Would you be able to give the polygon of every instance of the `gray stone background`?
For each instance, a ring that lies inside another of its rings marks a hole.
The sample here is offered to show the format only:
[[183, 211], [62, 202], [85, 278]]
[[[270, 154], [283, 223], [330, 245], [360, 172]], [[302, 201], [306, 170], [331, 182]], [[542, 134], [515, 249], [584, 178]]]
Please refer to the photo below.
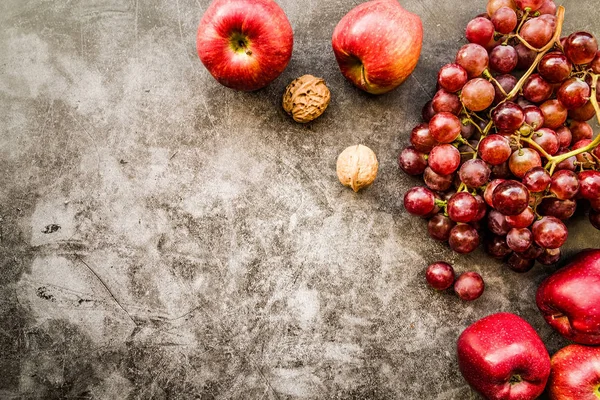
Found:
[[[540, 317], [534, 303], [535, 286], [554, 269], [538, 267], [526, 275], [516, 275], [480, 251], [460, 257], [427, 237], [424, 221], [407, 215], [402, 206], [403, 192], [419, 182], [400, 173], [395, 160], [419, 118], [421, 106], [434, 92], [437, 69], [454, 58], [468, 20], [485, 10], [485, 0], [467, 2], [403, 0], [403, 6], [421, 16], [425, 29], [424, 46], [418, 69], [398, 91], [379, 97], [364, 95], [343, 79], [333, 56], [329, 41], [336, 22], [360, 0], [279, 0], [295, 31], [294, 57], [284, 74], [264, 90], [241, 94], [218, 85], [203, 67], [195, 54], [195, 31], [209, 0], [2, 0], [0, 10], [0, 399], [476, 399], [456, 369], [455, 340], [463, 329], [477, 319], [494, 312], [511, 311], [526, 317], [539, 331], [551, 353], [566, 344]], [[332, 91], [332, 103], [321, 119], [305, 127], [294, 123], [280, 108], [281, 93], [292, 79], [306, 73], [324, 77]], [[472, 303], [463, 303], [449, 293], [435, 293], [424, 284], [423, 270], [428, 263], [440, 259], [452, 261], [458, 271], [479, 270], [488, 284], [484, 296]], [[360, 142], [374, 149], [380, 160], [380, 173], [374, 185], [358, 195], [340, 185], [335, 174], [336, 156], [346, 147]], [[600, 35], [596, 0], [563, 1], [567, 9], [566, 32], [585, 29]], [[599, 235], [582, 216], [571, 221], [567, 253], [600, 244]]]

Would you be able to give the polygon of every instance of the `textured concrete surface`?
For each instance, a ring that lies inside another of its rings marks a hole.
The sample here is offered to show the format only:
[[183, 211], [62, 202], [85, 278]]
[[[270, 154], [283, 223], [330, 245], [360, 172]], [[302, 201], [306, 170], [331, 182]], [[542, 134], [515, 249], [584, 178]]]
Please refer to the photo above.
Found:
[[[457, 372], [454, 342], [462, 330], [474, 320], [497, 311], [514, 311], [529, 320], [539, 331], [551, 353], [566, 344], [543, 323], [532, 298], [537, 285], [552, 269], [539, 268], [519, 277], [480, 252], [461, 257], [427, 238], [424, 221], [408, 216], [401, 206], [402, 193], [417, 182], [399, 172], [395, 157], [419, 119], [420, 107], [434, 92], [436, 70], [455, 56], [467, 21], [485, 9], [484, 0], [471, 2], [403, 0], [404, 6], [422, 17], [426, 31], [422, 58], [414, 75], [398, 91], [377, 98], [358, 93], [339, 73], [329, 43], [336, 22], [360, 0], [279, 0], [295, 30], [294, 56], [286, 72], [266, 89], [251, 94], [234, 92], [218, 85], [203, 68], [195, 53], [195, 29], [208, 0], [3, 0], [0, 4], [0, 384], [0, 399], [84, 399], [477, 399]], [[279, 101], [287, 83], [305, 72], [324, 77], [332, 90], [332, 104], [322, 118], [308, 126], [299, 126], [283, 113]], [[435, 294], [423, 284], [423, 267], [438, 259], [454, 261], [457, 271], [481, 271], [489, 287], [482, 298], [467, 305], [449, 294]], [[381, 166], [376, 184], [358, 195], [339, 185], [335, 173], [335, 157], [347, 146], [360, 142], [376, 150]], [[567, 1], [567, 32], [582, 28], [600, 34], [596, 0]], [[570, 223], [569, 252], [600, 244], [600, 237], [581, 216]]]

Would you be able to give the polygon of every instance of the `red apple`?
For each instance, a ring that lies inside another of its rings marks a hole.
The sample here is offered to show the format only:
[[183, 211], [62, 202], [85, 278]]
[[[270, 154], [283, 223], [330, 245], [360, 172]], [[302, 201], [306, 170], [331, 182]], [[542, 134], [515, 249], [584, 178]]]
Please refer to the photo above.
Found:
[[372, 0], [357, 6], [342, 18], [334, 30], [332, 41], [333, 49], [342, 74], [356, 86], [372, 94], [381, 94], [391, 91], [405, 81], [416, 67], [421, 51], [423, 34], [422, 23], [419, 17], [401, 7], [397, 0]]
[[293, 45], [293, 34], [291, 26], [283, 10], [272, 0], [214, 0], [204, 14], [200, 22], [197, 35], [197, 51], [202, 62], [215, 79], [224, 86], [243, 91], [257, 90], [266, 86], [283, 72], [291, 57]]
[[542, 282], [537, 292], [536, 299], [537, 305], [548, 323], [566, 338], [580, 344], [600, 345], [600, 249], [582, 251], [566, 266], [559, 270]]
[[541, 339], [529, 323], [516, 315], [508, 313], [497, 313], [484, 318], [469, 326], [460, 336], [457, 343], [457, 348], [459, 367], [463, 376], [470, 385], [487, 399], [502, 400], [531, 400], [537, 398], [544, 390], [550, 371], [550, 357]]
[[548, 393], [551, 400], [596, 400], [600, 399], [600, 348], [596, 347], [590, 347], [574, 344], [566, 347], [557, 352], [552, 358], [552, 369], [548, 385]]

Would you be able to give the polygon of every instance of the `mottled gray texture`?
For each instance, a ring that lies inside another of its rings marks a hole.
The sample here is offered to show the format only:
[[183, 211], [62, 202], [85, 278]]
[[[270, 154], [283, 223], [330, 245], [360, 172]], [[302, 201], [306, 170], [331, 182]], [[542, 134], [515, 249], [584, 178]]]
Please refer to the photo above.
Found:
[[[461, 331], [474, 320], [497, 311], [513, 311], [527, 318], [540, 332], [551, 353], [565, 344], [543, 321], [534, 304], [535, 287], [552, 269], [539, 268], [519, 277], [480, 252], [460, 257], [427, 237], [425, 223], [402, 210], [402, 193], [417, 182], [399, 172], [395, 159], [420, 115], [420, 107], [434, 93], [436, 70], [451, 59], [463, 41], [463, 30], [469, 19], [484, 10], [485, 1], [402, 1], [407, 8], [421, 15], [426, 29], [422, 56], [416, 72], [399, 90], [377, 98], [360, 93], [341, 77], [330, 48], [330, 38], [337, 21], [360, 0], [280, 0], [296, 32], [293, 59], [284, 74], [267, 88], [255, 93], [238, 93], [216, 84], [195, 55], [195, 29], [208, 0], [2, 0], [0, 10], [0, 398], [189, 399], [476, 399], [457, 371], [454, 343]], [[319, 120], [305, 127], [295, 123], [280, 109], [281, 96], [287, 83], [306, 72], [325, 78], [332, 92], [331, 106]], [[480, 300], [466, 305], [449, 294], [434, 293], [423, 283], [423, 267], [439, 258], [454, 262], [459, 273], [471, 268], [484, 274], [488, 289]], [[360, 142], [374, 149], [380, 160], [380, 174], [372, 187], [357, 195], [337, 183], [335, 157], [347, 146]], [[568, 8], [566, 30], [585, 29], [600, 34], [596, 0], [564, 1]], [[570, 223], [569, 252], [600, 244], [599, 234], [581, 217]]]

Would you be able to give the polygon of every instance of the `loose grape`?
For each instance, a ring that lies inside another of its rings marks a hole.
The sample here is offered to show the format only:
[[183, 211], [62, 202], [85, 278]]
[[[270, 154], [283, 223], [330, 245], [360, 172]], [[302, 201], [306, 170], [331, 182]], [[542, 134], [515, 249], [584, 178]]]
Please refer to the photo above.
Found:
[[440, 261], [432, 264], [427, 267], [426, 272], [426, 280], [429, 285], [433, 288], [437, 290], [445, 290], [452, 286], [454, 282], [455, 278], [454, 270], [451, 265], [445, 262]]
[[485, 285], [481, 275], [475, 272], [466, 272], [459, 276], [454, 285], [454, 290], [457, 295], [461, 300], [468, 301], [473, 301], [480, 297], [484, 293]]

